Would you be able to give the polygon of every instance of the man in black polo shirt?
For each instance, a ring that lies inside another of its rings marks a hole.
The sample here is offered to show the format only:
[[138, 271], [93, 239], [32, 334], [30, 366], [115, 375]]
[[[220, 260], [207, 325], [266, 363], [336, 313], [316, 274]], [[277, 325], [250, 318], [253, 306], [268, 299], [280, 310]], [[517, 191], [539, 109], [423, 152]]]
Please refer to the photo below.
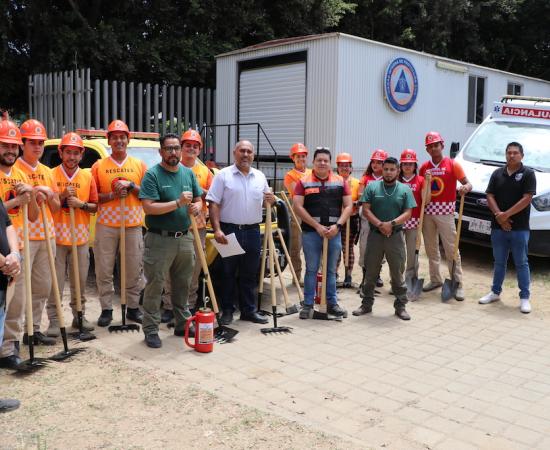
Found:
[[511, 251], [517, 272], [518, 286], [520, 290], [520, 309], [522, 313], [531, 313], [530, 294], [530, 271], [528, 261], [528, 254], [530, 207], [531, 201], [536, 191], [536, 179], [534, 171], [530, 168], [523, 166], [522, 161], [524, 154], [522, 145], [516, 142], [510, 142], [506, 148], [506, 166], [498, 169], [493, 172], [486, 190], [488, 205], [493, 214], [491, 238], [494, 260], [493, 284], [490, 292], [479, 300], [479, 304], [486, 304], [500, 300], [500, 295], [506, 272], [508, 256]]

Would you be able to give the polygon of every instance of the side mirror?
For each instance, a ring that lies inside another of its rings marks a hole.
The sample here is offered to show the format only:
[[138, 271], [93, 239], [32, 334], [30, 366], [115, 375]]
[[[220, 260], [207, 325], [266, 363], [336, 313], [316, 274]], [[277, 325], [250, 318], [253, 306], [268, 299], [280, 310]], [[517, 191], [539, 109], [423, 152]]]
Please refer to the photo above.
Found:
[[450, 158], [453, 159], [455, 158], [458, 153], [460, 149], [460, 143], [458, 142], [452, 142], [450, 149]]

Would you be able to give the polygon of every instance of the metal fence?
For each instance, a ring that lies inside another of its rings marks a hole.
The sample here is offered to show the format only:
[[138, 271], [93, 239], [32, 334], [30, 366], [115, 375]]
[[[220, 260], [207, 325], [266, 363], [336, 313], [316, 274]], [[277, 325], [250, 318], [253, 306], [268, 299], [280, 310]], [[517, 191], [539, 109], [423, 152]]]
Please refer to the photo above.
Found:
[[136, 82], [100, 80], [96, 79], [92, 83], [90, 69], [29, 75], [28, 94], [29, 116], [41, 121], [46, 126], [49, 136], [58, 137], [67, 132], [80, 128], [106, 129], [111, 120], [118, 118], [126, 122], [131, 130], [139, 131], [168, 132], [180, 133], [191, 126], [197, 128], [204, 123], [213, 123], [215, 116], [215, 90], [206, 88], [187, 87]]

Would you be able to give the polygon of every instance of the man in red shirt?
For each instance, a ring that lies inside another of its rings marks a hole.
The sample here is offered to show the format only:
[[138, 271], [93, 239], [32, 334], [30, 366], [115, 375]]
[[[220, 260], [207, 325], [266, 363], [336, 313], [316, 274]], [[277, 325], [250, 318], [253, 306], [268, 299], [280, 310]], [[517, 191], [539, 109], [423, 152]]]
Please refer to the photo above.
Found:
[[[440, 262], [440, 256], [438, 244], [438, 236], [443, 246], [448, 266], [451, 272], [454, 246], [456, 235], [455, 216], [456, 190], [457, 180], [461, 185], [458, 190], [460, 195], [464, 195], [472, 190], [472, 186], [466, 176], [462, 167], [455, 161], [443, 155], [444, 141], [438, 132], [428, 132], [425, 138], [426, 150], [432, 158], [420, 167], [420, 176], [424, 176], [429, 171], [432, 177], [431, 186], [431, 201], [426, 205], [423, 228], [423, 233], [425, 248], [429, 261], [430, 282], [424, 286], [423, 291], [430, 291], [443, 286], [439, 268]], [[455, 275], [460, 284], [454, 298], [459, 301], [464, 301], [464, 294], [462, 282], [462, 271], [460, 254], [458, 252], [455, 269]]]

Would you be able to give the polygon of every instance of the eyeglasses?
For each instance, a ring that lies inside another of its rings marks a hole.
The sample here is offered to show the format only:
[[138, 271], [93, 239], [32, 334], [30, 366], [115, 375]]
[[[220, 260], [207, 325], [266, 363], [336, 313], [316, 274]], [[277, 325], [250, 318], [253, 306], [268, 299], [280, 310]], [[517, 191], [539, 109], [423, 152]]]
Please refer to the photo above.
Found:
[[171, 146], [163, 147], [162, 149], [168, 153], [176, 153], [182, 151], [181, 146], [177, 145], [179, 146]]

